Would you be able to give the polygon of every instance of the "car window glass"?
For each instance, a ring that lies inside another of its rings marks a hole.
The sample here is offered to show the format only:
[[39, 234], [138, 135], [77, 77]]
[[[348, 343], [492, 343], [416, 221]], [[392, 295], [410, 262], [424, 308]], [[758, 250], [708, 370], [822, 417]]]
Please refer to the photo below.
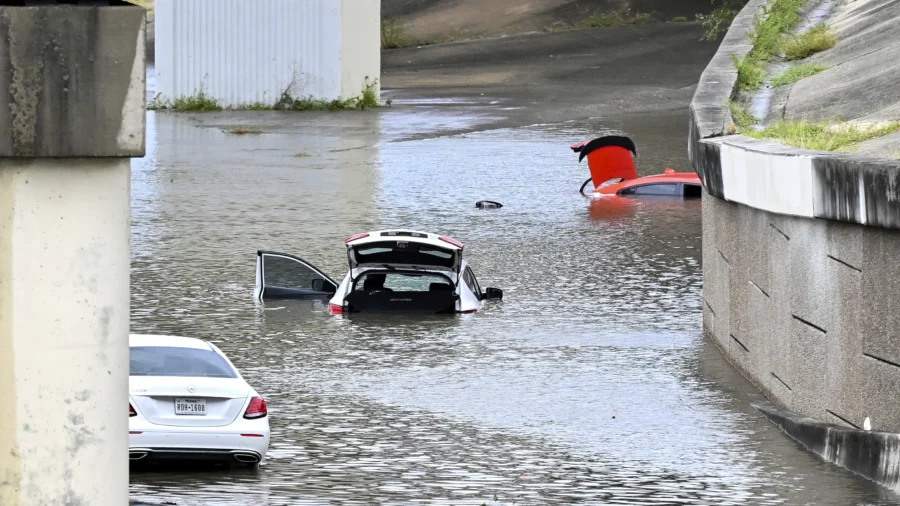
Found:
[[285, 257], [270, 255], [265, 255], [263, 260], [265, 281], [266, 286], [273, 287], [319, 290], [330, 284], [325, 278], [301, 262]]
[[213, 351], [193, 348], [154, 346], [130, 347], [130, 376], [181, 376], [194, 377], [237, 378], [237, 373], [222, 356]]
[[413, 242], [397, 241], [387, 241], [361, 245], [353, 248], [353, 255], [357, 263], [423, 265], [449, 267], [454, 265], [457, 253], [448, 248], [442, 248], [435, 246]]
[[684, 192], [684, 197], [690, 197], [694, 198], [703, 196], [701, 191], [702, 187], [700, 185], [690, 184], [683, 184]]
[[465, 271], [464, 278], [466, 282], [469, 287], [478, 298], [481, 299], [482, 293], [480, 287], [474, 274], [468, 266]]
[[475, 284], [473, 280], [470, 269], [466, 268], [463, 272], [463, 280], [472, 292], [477, 293]]
[[658, 184], [650, 184], [633, 187], [625, 189], [619, 192], [622, 195], [679, 195], [679, 187], [677, 183], [660, 183]]

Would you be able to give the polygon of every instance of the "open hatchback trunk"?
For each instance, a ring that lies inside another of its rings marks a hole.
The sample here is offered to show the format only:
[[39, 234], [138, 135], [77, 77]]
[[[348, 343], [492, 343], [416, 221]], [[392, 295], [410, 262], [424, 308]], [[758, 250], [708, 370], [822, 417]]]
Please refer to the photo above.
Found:
[[361, 234], [347, 239], [347, 253], [350, 270], [377, 267], [392, 269], [414, 269], [436, 271], [458, 272], [462, 257], [462, 244], [452, 239], [443, 237], [431, 238], [426, 233], [407, 231], [390, 231], [373, 234]]

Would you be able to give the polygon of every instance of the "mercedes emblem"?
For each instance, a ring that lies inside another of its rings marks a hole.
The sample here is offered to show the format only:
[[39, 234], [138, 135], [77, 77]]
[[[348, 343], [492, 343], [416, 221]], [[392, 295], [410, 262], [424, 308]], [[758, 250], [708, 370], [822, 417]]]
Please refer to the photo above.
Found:
[[191, 393], [195, 392], [195, 388], [196, 389], [194, 385], [190, 385], [187, 387], [187, 391], [190, 393]]

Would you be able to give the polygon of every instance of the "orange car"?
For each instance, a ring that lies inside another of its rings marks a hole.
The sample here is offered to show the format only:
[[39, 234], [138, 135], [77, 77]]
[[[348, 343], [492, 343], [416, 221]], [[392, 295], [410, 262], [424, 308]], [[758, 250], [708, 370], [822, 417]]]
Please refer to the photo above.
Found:
[[612, 196], [642, 196], [646, 195], [667, 196], [700, 197], [702, 192], [699, 176], [693, 172], [677, 172], [667, 167], [663, 174], [638, 177], [635, 166], [636, 148], [632, 140], [623, 136], [605, 136], [589, 141], [580, 142], [569, 147], [579, 155], [579, 162], [587, 156], [591, 178], [584, 182], [580, 190], [583, 194], [586, 186], [593, 181], [594, 189], [591, 195], [595, 197]]

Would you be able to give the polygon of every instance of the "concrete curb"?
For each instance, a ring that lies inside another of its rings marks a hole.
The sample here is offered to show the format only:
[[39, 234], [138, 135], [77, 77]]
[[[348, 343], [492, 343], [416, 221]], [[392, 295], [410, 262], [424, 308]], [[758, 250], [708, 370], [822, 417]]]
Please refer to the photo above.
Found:
[[763, 0], [751, 0], [736, 17], [717, 52], [702, 75], [690, 107], [688, 150], [689, 157], [707, 192], [714, 197], [781, 214], [845, 222], [900, 230], [900, 161], [857, 156], [853, 154], [809, 151], [729, 133], [733, 121], [726, 101], [733, 96], [737, 83], [737, 72], [731, 60], [731, 54], [742, 59], [752, 48], [747, 37], [757, 10], [767, 2]]
[[852, 429], [830, 424], [777, 409], [773, 404], [767, 402], [751, 403], [755, 408], [792, 438], [827, 461], [845, 468], [868, 479], [896, 490], [900, 490], [900, 434]]
[[774, 142], [754, 139], [742, 136], [725, 136], [699, 140], [702, 156], [693, 160], [694, 167], [710, 194], [721, 199], [739, 203], [765, 211], [787, 215], [853, 223], [890, 229], [900, 229], [900, 160], [886, 160], [797, 149]]

